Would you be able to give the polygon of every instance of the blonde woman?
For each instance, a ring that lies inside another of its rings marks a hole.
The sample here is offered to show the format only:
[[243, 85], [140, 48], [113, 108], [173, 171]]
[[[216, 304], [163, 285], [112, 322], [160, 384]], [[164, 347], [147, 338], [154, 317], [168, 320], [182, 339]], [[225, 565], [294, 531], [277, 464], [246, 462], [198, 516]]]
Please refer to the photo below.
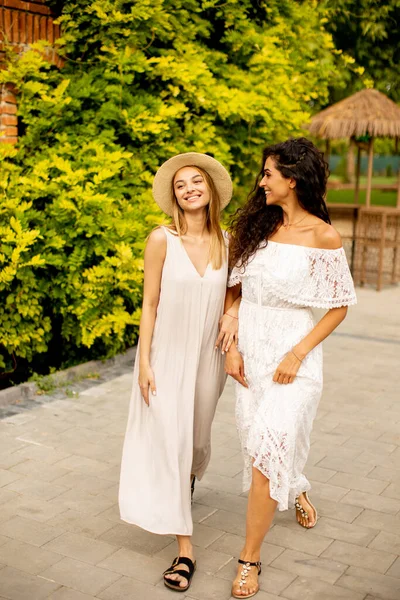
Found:
[[140, 339], [134, 371], [134, 382], [122, 460], [119, 499], [121, 518], [148, 531], [159, 534], [177, 535], [178, 555], [164, 575], [164, 582], [167, 587], [183, 592], [189, 588], [196, 565], [191, 538], [193, 527], [191, 513], [191, 482], [202, 477], [210, 460], [210, 433], [216, 405], [225, 383], [224, 358], [214, 347], [223, 310], [227, 278], [227, 240], [219, 225], [220, 211], [229, 203], [232, 193], [232, 184], [228, 172], [218, 161], [207, 155], [196, 153], [186, 153], [171, 158], [162, 165], [155, 176], [153, 187], [154, 199], [165, 213], [172, 218], [171, 226], [155, 229], [149, 237], [145, 251], [143, 311], [140, 326]]

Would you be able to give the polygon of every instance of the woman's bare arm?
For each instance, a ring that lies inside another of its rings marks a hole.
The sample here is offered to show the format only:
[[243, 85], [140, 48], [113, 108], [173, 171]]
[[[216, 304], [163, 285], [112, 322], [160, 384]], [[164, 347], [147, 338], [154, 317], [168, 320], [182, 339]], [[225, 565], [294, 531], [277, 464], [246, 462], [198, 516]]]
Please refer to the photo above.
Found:
[[160, 229], [156, 229], [149, 236], [145, 251], [144, 260], [144, 286], [142, 312], [140, 324], [140, 344], [139, 367], [139, 383], [143, 397], [146, 403], [149, 404], [149, 386], [154, 396], [156, 392], [156, 388], [153, 374], [150, 363], [150, 356], [151, 344], [159, 300], [162, 271], [166, 254], [167, 241], [164, 232]]
[[[282, 383], [292, 383], [303, 360], [307, 354], [331, 334], [344, 319], [348, 309], [346, 305], [342, 307], [334, 308], [329, 310], [316, 325], [309, 334], [302, 339], [286, 356], [277, 368], [273, 378], [275, 382]], [[327, 224], [320, 228], [316, 228], [316, 234], [314, 242], [317, 247], [325, 249], [338, 249], [343, 245], [339, 234], [332, 225]]]
[[220, 320], [220, 330], [216, 342], [216, 348], [221, 344], [221, 352], [224, 353], [228, 351], [233, 341], [237, 341], [238, 323], [238, 315], [241, 299], [241, 285], [239, 284], [235, 286], [227, 288], [226, 293], [224, 307], [224, 313]]
[[338, 308], [334, 308], [328, 311], [316, 325], [312, 331], [298, 344], [293, 349], [301, 360], [314, 348], [332, 333], [344, 319], [347, 316], [348, 306]]
[[232, 287], [228, 287], [226, 291], [225, 301], [224, 306], [224, 313], [230, 310], [233, 305], [239, 306], [241, 297], [241, 283]]
[[278, 383], [288, 384], [293, 382], [300, 367], [302, 361], [310, 351], [330, 335], [343, 320], [347, 313], [347, 307], [341, 307], [329, 310], [308, 335], [299, 342], [285, 357], [278, 366], [275, 372], [273, 380]]

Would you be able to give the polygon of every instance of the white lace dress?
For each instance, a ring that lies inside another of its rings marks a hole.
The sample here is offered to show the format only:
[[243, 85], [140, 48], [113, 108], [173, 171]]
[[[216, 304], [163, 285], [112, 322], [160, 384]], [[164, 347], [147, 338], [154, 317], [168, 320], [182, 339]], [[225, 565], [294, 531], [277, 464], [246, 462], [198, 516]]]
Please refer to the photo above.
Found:
[[236, 421], [245, 460], [243, 484], [244, 491], [250, 487], [252, 464], [270, 480], [270, 494], [278, 503], [278, 510], [284, 510], [293, 505], [298, 494], [311, 488], [303, 472], [309, 451], [311, 429], [321, 395], [323, 382], [322, 369], [322, 348], [319, 344], [304, 359], [293, 383], [286, 385], [273, 382], [274, 372], [286, 354], [315, 327], [311, 308], [328, 309], [356, 304], [356, 298], [353, 283], [343, 248], [333, 250], [312, 248], [269, 241], [267, 246], [259, 248], [246, 266], [232, 270], [228, 283], [230, 287], [242, 283], [242, 300], [239, 313], [239, 349], [244, 359], [245, 374], [249, 385], [248, 389], [236, 383]]

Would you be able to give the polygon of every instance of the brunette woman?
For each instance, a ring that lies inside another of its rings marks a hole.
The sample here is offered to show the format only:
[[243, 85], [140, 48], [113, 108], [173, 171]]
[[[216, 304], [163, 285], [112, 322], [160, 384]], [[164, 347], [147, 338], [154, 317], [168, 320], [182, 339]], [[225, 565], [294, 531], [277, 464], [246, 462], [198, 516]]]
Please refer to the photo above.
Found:
[[[227, 296], [227, 307], [240, 296], [238, 347], [234, 342], [227, 353], [226, 371], [236, 379], [236, 418], [245, 461], [244, 489], [249, 489], [245, 545], [240, 555], [238, 573], [233, 583], [232, 594], [235, 598], [249, 598], [258, 592], [258, 575], [261, 570], [260, 554], [261, 545], [273, 519], [275, 509], [285, 510], [295, 505], [298, 523], [306, 528], [314, 527], [317, 521], [317, 511], [306, 493], [311, 489], [304, 470], [309, 451], [311, 429], [322, 392], [322, 342], [345, 318], [348, 306], [356, 303], [354, 288], [339, 234], [331, 225], [324, 199], [328, 172], [323, 156], [311, 142], [303, 137], [268, 147], [263, 154], [261, 171], [247, 203], [234, 218], [230, 248], [230, 262], [234, 265], [228, 284], [232, 287]], [[311, 311], [314, 306], [328, 310], [316, 325]]]

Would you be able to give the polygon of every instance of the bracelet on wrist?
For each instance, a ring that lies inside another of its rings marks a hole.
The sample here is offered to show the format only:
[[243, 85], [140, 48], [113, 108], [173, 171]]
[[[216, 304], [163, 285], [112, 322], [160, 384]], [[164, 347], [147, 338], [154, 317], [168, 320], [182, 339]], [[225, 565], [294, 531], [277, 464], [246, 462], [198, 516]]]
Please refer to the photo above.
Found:
[[292, 349], [291, 351], [292, 353], [299, 362], [302, 362], [303, 359], [300, 359], [297, 355]]
[[238, 317], [232, 315], [227, 312], [223, 314], [226, 314], [224, 315], [230, 316], [230, 317], [238, 320]]

